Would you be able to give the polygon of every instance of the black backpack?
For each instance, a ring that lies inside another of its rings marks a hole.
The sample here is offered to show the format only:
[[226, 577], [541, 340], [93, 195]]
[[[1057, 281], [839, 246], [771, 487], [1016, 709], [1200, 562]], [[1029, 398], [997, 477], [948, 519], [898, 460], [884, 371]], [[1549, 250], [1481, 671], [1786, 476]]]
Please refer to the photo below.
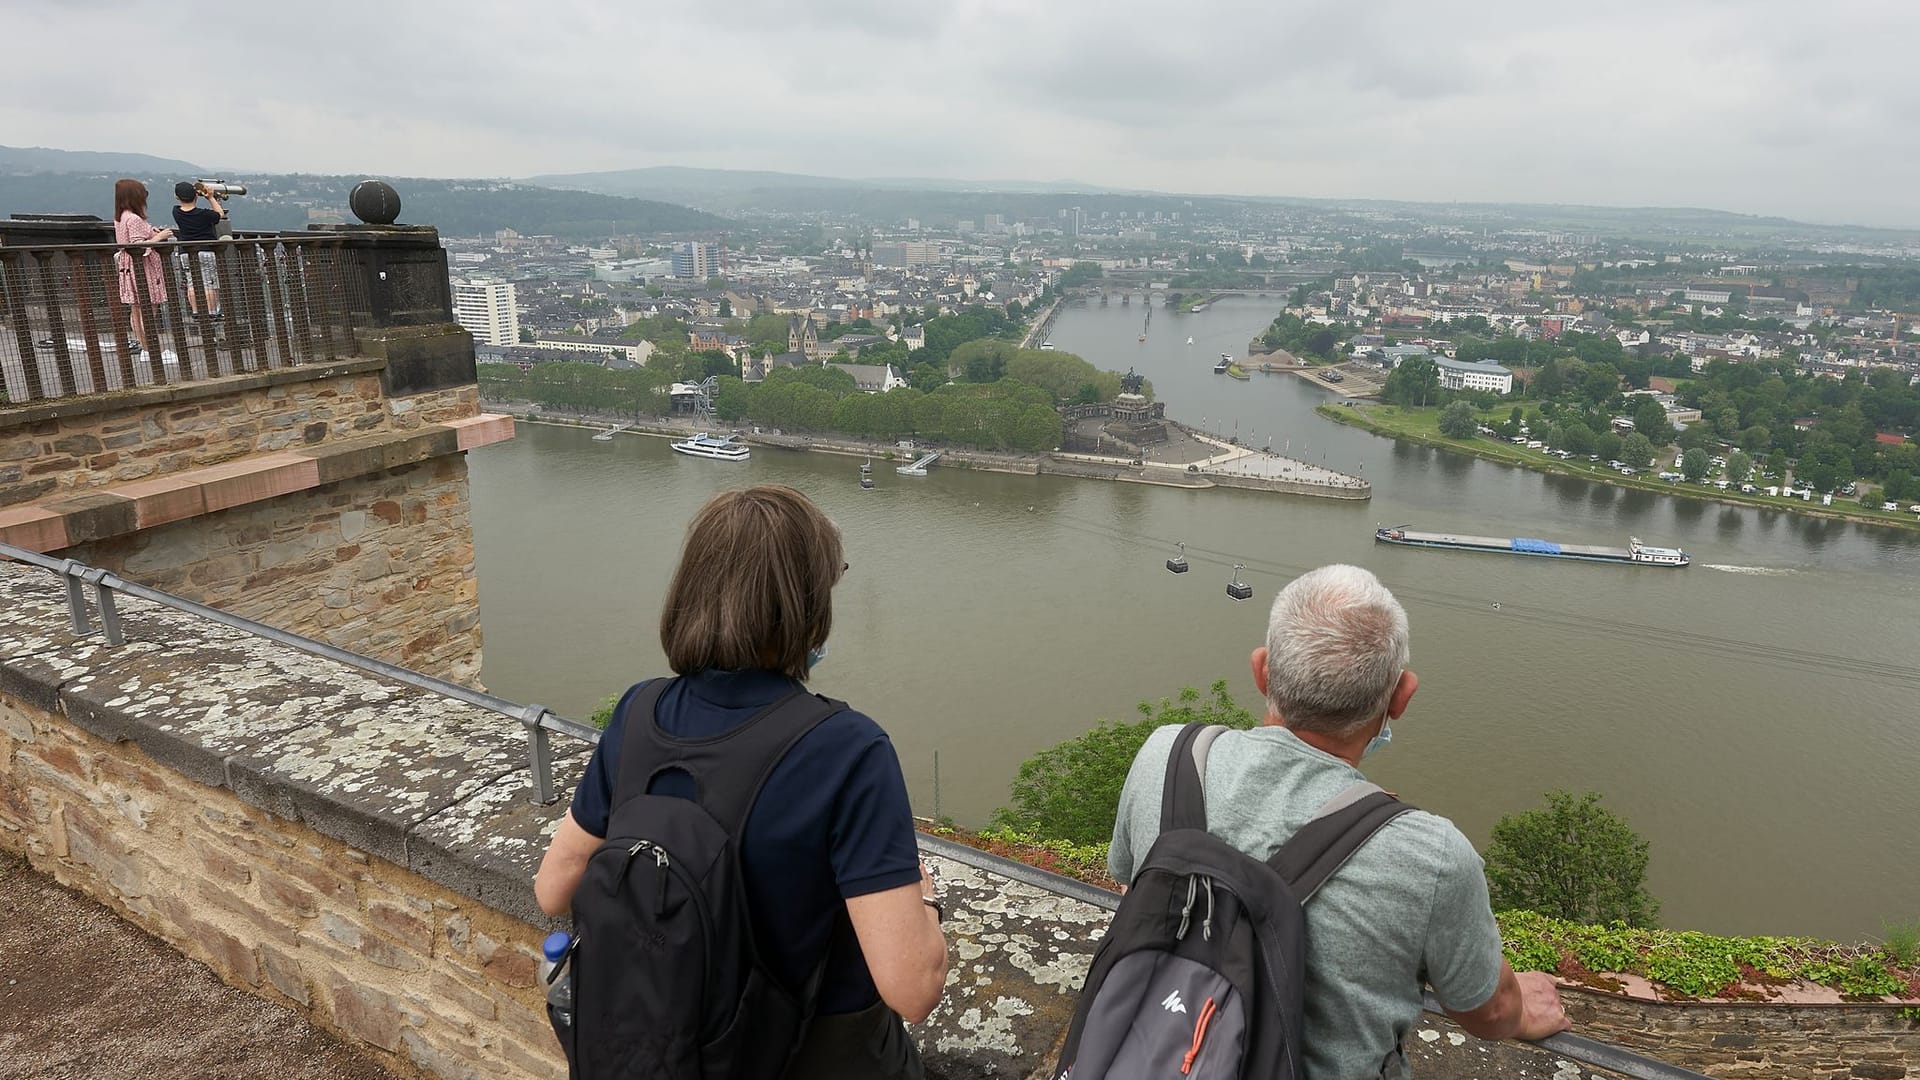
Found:
[[1171, 751], [1164, 788], [1160, 833], [1140, 865], [1093, 959], [1054, 1075], [1065, 1080], [1131, 1080], [1154, 1078], [1301, 1080], [1302, 1056], [1305, 918], [1303, 907], [1323, 882], [1388, 821], [1413, 809], [1371, 784], [1354, 784], [1333, 799], [1264, 863], [1208, 833], [1202, 784], [1209, 745], [1226, 728], [1193, 723], [1182, 728]]
[[[707, 740], [666, 736], [655, 723], [655, 705], [672, 680], [658, 678], [634, 695], [622, 716], [624, 736], [607, 838], [591, 857], [571, 903], [577, 942], [571, 961], [575, 1018], [566, 1050], [574, 1080], [681, 1078], [688, 1080], [765, 1080], [780, 1076], [805, 1033], [825, 960], [796, 993], [767, 972], [754, 941], [740, 862], [740, 839], [760, 788], [787, 751], [817, 724], [846, 707], [845, 703], [797, 690], [730, 732]], [[677, 769], [692, 777], [698, 800], [646, 794], [654, 777]]]

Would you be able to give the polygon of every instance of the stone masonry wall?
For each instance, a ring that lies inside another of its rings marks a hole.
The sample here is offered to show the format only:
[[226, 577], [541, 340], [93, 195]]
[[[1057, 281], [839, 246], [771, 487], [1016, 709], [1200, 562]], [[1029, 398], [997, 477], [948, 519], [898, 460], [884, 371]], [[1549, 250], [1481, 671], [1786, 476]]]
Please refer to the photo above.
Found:
[[1583, 990], [1562, 992], [1575, 1031], [1719, 1078], [1781, 1078], [1787, 1080], [1897, 1080], [1920, 1075], [1920, 1022], [1903, 1018], [1900, 1006], [1739, 1003], [1658, 1003]]
[[478, 415], [477, 387], [467, 386], [390, 399], [382, 394], [380, 375], [384, 360], [365, 360], [212, 380], [180, 387], [129, 394], [127, 406], [102, 409], [100, 399], [82, 399], [0, 410], [0, 508], [220, 463], [251, 454], [306, 447], [386, 432], [410, 431], [424, 425]]
[[[553, 1077], [564, 1072], [535, 983], [539, 924], [523, 885], [553, 813], [525, 800], [524, 740], [510, 720], [125, 598], [129, 643], [116, 649], [65, 633], [48, 577], [0, 564], [0, 846], [24, 854], [37, 869], [104, 902], [241, 988], [309, 1012], [317, 1022], [379, 1052], [403, 1075]], [[563, 749], [563, 781], [571, 784], [581, 762], [578, 745]]]
[[466, 456], [461, 452], [67, 549], [61, 554], [152, 587], [453, 681], [478, 683], [482, 648]]

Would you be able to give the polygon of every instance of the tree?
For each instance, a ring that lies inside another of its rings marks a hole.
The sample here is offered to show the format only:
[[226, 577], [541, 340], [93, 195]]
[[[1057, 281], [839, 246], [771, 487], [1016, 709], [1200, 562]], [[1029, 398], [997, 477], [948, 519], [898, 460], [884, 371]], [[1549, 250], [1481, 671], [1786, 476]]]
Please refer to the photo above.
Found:
[[1472, 406], [1464, 401], [1456, 401], [1446, 406], [1441, 412], [1438, 422], [1440, 432], [1447, 437], [1457, 439], [1470, 439], [1475, 435], [1478, 425]]
[[1645, 468], [1654, 456], [1654, 446], [1646, 436], [1636, 431], [1622, 439], [1620, 454], [1623, 461], [1636, 468]]
[[531, 328], [525, 327], [520, 327], [518, 336], [519, 342], [523, 344], [530, 344], [536, 341], [536, 334]]
[[1738, 484], [1744, 482], [1751, 472], [1752, 465], [1749, 455], [1743, 451], [1735, 450], [1728, 455], [1726, 469], [1727, 478], [1731, 483]]
[[658, 299], [664, 296], [665, 291], [663, 287], [656, 284], [647, 284], [644, 289], [647, 296], [654, 299]]
[[1440, 391], [1438, 368], [1433, 360], [1423, 357], [1409, 357], [1401, 362], [1389, 375], [1381, 394], [1383, 400], [1404, 406], [1424, 406], [1436, 401]]
[[1667, 420], [1665, 408], [1658, 402], [1649, 398], [1644, 400], [1634, 409], [1633, 418], [1636, 432], [1645, 436], [1656, 446], [1662, 446], [1672, 441], [1673, 431]]
[[1691, 482], [1700, 480], [1707, 476], [1710, 470], [1710, 460], [1705, 450], [1698, 448], [1685, 450], [1681, 457], [1681, 471], [1685, 479]]
[[706, 279], [705, 285], [707, 289], [717, 291], [727, 288], [727, 281], [723, 276], [715, 275]]
[[1619, 435], [1609, 428], [1596, 434], [1591, 452], [1608, 461], [1619, 460], [1622, 452], [1623, 442]]
[[1547, 807], [1504, 817], [1492, 828], [1492, 843], [1484, 855], [1492, 907], [1497, 911], [1530, 910], [1578, 923], [1603, 924], [1619, 921], [1635, 927], [1653, 927], [1660, 906], [1644, 886], [1650, 847], [1622, 819], [1600, 806], [1601, 795], [1590, 791], [1579, 796], [1559, 789], [1546, 794]]
[[1182, 690], [1176, 700], [1163, 699], [1156, 705], [1142, 700], [1137, 707], [1144, 719], [1126, 723], [1102, 722], [1091, 730], [1035, 754], [1020, 765], [1009, 794], [1012, 805], [995, 811], [994, 824], [1042, 838], [1097, 844], [1111, 839], [1121, 791], [1133, 760], [1149, 735], [1158, 727], [1197, 720], [1240, 728], [1252, 728], [1258, 718], [1232, 700], [1225, 680], [1215, 681], [1206, 697], [1191, 686]]

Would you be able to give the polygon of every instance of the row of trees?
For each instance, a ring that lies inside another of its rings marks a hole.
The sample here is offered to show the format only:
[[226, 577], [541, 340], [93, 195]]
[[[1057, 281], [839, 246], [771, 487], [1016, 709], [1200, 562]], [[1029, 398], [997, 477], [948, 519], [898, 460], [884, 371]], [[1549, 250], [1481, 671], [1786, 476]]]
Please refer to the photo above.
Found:
[[1284, 350], [1297, 356], [1333, 360], [1338, 345], [1354, 336], [1358, 328], [1342, 323], [1319, 325], [1307, 324], [1298, 316], [1283, 312], [1270, 325], [1259, 340], [1269, 350]]
[[982, 384], [953, 383], [926, 393], [909, 387], [878, 395], [857, 391], [852, 376], [836, 368], [777, 369], [762, 383], [747, 384], [731, 378], [721, 378], [714, 411], [723, 420], [752, 422], [786, 431], [841, 434], [882, 441], [910, 438], [963, 447], [1003, 451], [1039, 452], [1057, 448], [1061, 437], [1061, 418], [1048, 391], [1011, 379]]
[[1022, 349], [1010, 341], [988, 338], [962, 344], [951, 354], [952, 376], [943, 368], [937, 381], [884, 394], [860, 393], [851, 374], [834, 367], [781, 368], [756, 385], [743, 382], [724, 353], [692, 353], [664, 366], [659, 355], [644, 369], [617, 372], [589, 363], [546, 363], [525, 371], [513, 364], [480, 365], [482, 394], [494, 399], [531, 401], [546, 407], [581, 413], [634, 416], [666, 414], [670, 405], [666, 390], [671, 383], [720, 375], [715, 410], [719, 418], [793, 431], [845, 434], [878, 441], [911, 438], [973, 448], [1036, 452], [1058, 447], [1062, 435], [1058, 404], [1112, 400], [1121, 390], [1120, 375], [1099, 370], [1078, 355], [1054, 350]]

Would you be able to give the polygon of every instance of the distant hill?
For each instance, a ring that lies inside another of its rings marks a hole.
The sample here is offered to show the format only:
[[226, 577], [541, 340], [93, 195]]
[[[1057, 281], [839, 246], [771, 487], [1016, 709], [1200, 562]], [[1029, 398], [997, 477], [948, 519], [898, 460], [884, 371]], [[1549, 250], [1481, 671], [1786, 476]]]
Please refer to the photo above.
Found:
[[204, 167], [188, 162], [142, 154], [87, 151], [75, 151], [38, 147], [16, 147], [0, 146], [0, 174], [67, 173], [131, 175], [136, 177], [154, 174], [188, 178], [210, 175]]
[[[567, 239], [598, 239], [613, 235], [702, 235], [733, 227], [725, 218], [670, 203], [494, 181], [388, 178], [402, 196], [401, 221], [434, 225], [446, 236], [477, 236], [509, 228], [528, 235], [551, 235]], [[107, 169], [101, 171], [0, 175], [0, 215], [19, 212], [86, 213], [111, 217], [113, 177], [128, 174], [147, 183], [150, 193], [149, 218], [165, 222], [172, 182], [183, 173], [178, 170]], [[347, 194], [364, 176], [265, 175], [229, 177], [248, 186], [249, 194], [229, 202], [232, 219], [240, 229], [305, 229], [312, 211], [347, 213]]]

